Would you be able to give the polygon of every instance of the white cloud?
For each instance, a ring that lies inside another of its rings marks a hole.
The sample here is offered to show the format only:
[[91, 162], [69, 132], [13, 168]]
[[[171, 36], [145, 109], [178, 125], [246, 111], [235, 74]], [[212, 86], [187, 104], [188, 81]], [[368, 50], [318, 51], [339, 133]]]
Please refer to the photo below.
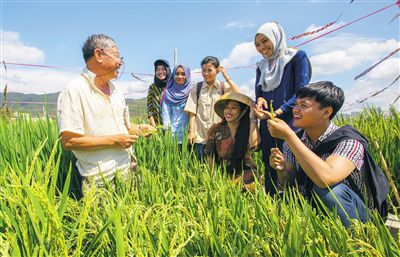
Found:
[[223, 59], [221, 63], [224, 67], [228, 67], [230, 68], [238, 66], [243, 66], [247, 65], [252, 64], [251, 62], [253, 58], [259, 55], [255, 48], [254, 43], [252, 42], [245, 42], [237, 44], [234, 48], [233, 48], [228, 57]]
[[125, 96], [125, 98], [136, 99], [147, 97], [148, 89], [148, 88], [152, 82], [145, 82], [137, 80], [135, 81], [122, 81], [116, 80], [118, 81], [113, 82], [123, 93]]
[[316, 74], [330, 74], [342, 72], [351, 69], [356, 66], [360, 61], [348, 55], [346, 51], [338, 50], [339, 51], [334, 51], [310, 57], [310, 61], [312, 65], [313, 73]]
[[202, 73], [201, 75], [202, 70], [199, 68], [195, 68], [197, 69], [191, 70], [191, 78], [194, 83], [198, 82], [203, 80]]
[[[346, 22], [343, 21], [333, 24], [325, 29], [319, 32], [308, 36], [304, 36], [304, 38], [312, 38], [319, 35], [337, 28], [346, 24]], [[323, 28], [326, 25], [320, 26], [322, 25], [311, 24], [310, 26], [305, 29], [304, 33], [307, 32], [309, 32]]]
[[69, 81], [80, 74], [80, 70], [74, 71], [63, 71], [47, 69], [24, 69], [8, 68], [7, 73], [3, 73], [4, 77], [4, 81], [2, 81], [2, 86], [8, 83], [8, 90], [15, 92], [34, 93], [43, 94], [44, 92], [51, 93], [60, 91], [65, 88]]
[[35, 47], [29, 45], [21, 41], [20, 33], [11, 31], [0, 30], [0, 42], [2, 46], [2, 53], [1, 60], [8, 62], [12, 62], [35, 63], [43, 63], [45, 56], [43, 51]]
[[371, 38], [359, 37], [355, 35], [346, 34], [340, 35], [325, 40], [318, 43], [318, 46], [311, 49], [311, 55], [310, 60], [312, 64], [314, 74], [331, 74], [345, 72], [361, 65], [368, 67], [388, 54], [399, 47], [400, 42], [395, 39], [379, 40]]
[[[75, 71], [68, 71], [48, 69], [42, 68], [38, 69], [22, 68], [24, 69], [8, 68], [7, 73], [3, 72], [4, 78], [2, 82], [2, 88], [6, 83], [8, 86], [8, 91], [13, 92], [32, 93], [39, 94], [59, 92], [63, 90], [71, 80], [80, 75], [81, 71], [79, 68]], [[122, 78], [127, 78], [132, 81], [118, 80], [112, 82], [120, 88], [127, 98], [141, 98], [147, 96], [147, 88], [153, 82], [141, 82], [127, 75]], [[148, 80], [147, 76], [141, 79]]]
[[[7, 67], [7, 73], [1, 66], [0, 92], [7, 83], [9, 92], [14, 92], [33, 93], [40, 94], [57, 92], [63, 90], [70, 81], [80, 74], [82, 68], [78, 68], [75, 70], [57, 70], [53, 69], [36, 67], [32, 68], [9, 65]], [[40, 64], [44, 62], [44, 52], [37, 47], [29, 46], [25, 43], [21, 41], [21, 37], [18, 32], [6, 31], [1, 31], [1, 42], [3, 49], [3, 54], [2, 58], [7, 62], [16, 62]], [[151, 83], [136, 81], [133, 82], [118, 80], [114, 82], [120, 87], [124, 93], [132, 92], [138, 89], [144, 91]], [[131, 93], [128, 97], [140, 98], [147, 95], [147, 90], [144, 94], [143, 92]], [[130, 80], [136, 80], [134, 79], [129, 76]], [[124, 76], [126, 79], [128, 76]]]
[[[399, 68], [400, 58], [393, 58], [381, 64], [369, 73], [355, 82], [353, 87], [345, 91], [346, 100], [346, 104], [343, 108], [343, 110], [351, 108], [348, 112], [361, 110], [365, 106], [371, 106], [373, 105], [378, 106], [385, 110], [387, 110], [394, 101], [400, 94], [400, 81], [398, 81], [388, 88], [375, 96], [370, 96], [373, 94], [390, 85], [399, 75]], [[396, 107], [400, 111], [400, 102], [397, 102]], [[360, 103], [356, 102], [366, 99], [368, 99]]]
[[310, 45], [311, 52], [316, 53], [323, 53], [328, 51], [339, 50], [346, 50], [353, 46], [354, 44], [359, 43], [370, 43], [380, 41], [382, 41], [382, 39], [370, 37], [366, 37], [358, 34], [350, 33], [340, 33], [336, 34], [331, 34], [318, 39], [312, 43]]
[[[396, 97], [400, 95], [399, 87], [398, 83], [392, 86], [386, 90], [379, 94], [373, 97], [369, 98], [361, 103], [356, 101], [361, 101], [368, 97], [373, 93], [378, 91], [391, 83], [390, 81], [386, 85], [379, 87], [377, 83], [366, 81], [361, 81], [356, 83], [354, 87], [351, 90], [345, 91], [346, 100], [346, 104], [341, 109], [347, 113], [350, 112], [360, 111], [364, 108], [370, 106], [378, 106], [384, 110], [388, 110], [391, 104], [395, 101]], [[397, 100], [396, 108], [400, 111], [400, 104]], [[366, 92], [361, 94], [360, 92]]]
[[[39, 94], [56, 92], [62, 90], [71, 79], [80, 73], [79, 69], [76, 71], [71, 71], [57, 70], [42, 68], [25, 68], [9, 65], [7, 67], [7, 72], [2, 68], [1, 73], [0, 90], [7, 84], [10, 92], [40, 93]], [[21, 36], [18, 32], [1, 30], [0, 29], [2, 52], [1, 60], [8, 62], [18, 62], [32, 64], [43, 64], [45, 56], [44, 52], [39, 48], [29, 45], [21, 40]]]
[[239, 86], [240, 92], [248, 96], [252, 99], [254, 100], [255, 98], [255, 91], [254, 87], [255, 83], [255, 78], [253, 78], [249, 80], [242, 85]]
[[230, 22], [227, 22], [229, 23], [225, 24], [225, 28], [234, 29], [239, 29], [250, 28], [255, 27], [255, 24], [250, 22], [238, 21], [234, 21]]
[[[399, 74], [400, 70], [400, 58], [395, 58], [391, 57], [393, 58], [388, 59], [381, 63], [368, 73], [367, 73], [366, 77], [373, 80], [377, 81], [381, 80], [386, 79], [396, 78]], [[363, 77], [360, 78], [363, 79]]]
[[[321, 38], [316, 46], [312, 46], [309, 52], [310, 59], [312, 63], [314, 76], [329, 74], [335, 74], [341, 76], [341, 72], [352, 71], [354, 77], [394, 50], [397, 49], [400, 42], [395, 39], [390, 39], [384, 40], [376, 38], [370, 38], [353, 34], [340, 34], [329, 38]], [[356, 111], [360, 110], [367, 105], [376, 105], [386, 110], [399, 94], [399, 83], [395, 85], [378, 95], [369, 99], [362, 104], [355, 102], [364, 98], [390, 84], [399, 74], [399, 67], [400, 59], [392, 57], [382, 63], [364, 77], [352, 83], [351, 88], [345, 90], [346, 100], [346, 104], [343, 108], [343, 110], [350, 108], [348, 104], [353, 104], [351, 111]], [[254, 64], [257, 56], [259, 56], [254, 46], [253, 42], [244, 42], [238, 44], [233, 48], [228, 57], [223, 59], [221, 63], [226, 67], [234, 67]], [[239, 86], [242, 92], [254, 98], [254, 83], [255, 77], [251, 79]], [[400, 111], [400, 102], [396, 106]], [[235, 80], [233, 72], [231, 77]]]

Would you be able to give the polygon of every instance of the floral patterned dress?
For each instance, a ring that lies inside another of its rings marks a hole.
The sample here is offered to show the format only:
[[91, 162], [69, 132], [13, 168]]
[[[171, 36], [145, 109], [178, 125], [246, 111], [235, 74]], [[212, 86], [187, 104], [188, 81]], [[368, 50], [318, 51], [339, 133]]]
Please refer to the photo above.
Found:
[[209, 131], [207, 141], [205, 147], [205, 155], [208, 157], [215, 157], [217, 164], [222, 165], [226, 165], [226, 170], [229, 175], [233, 176], [236, 182], [239, 179], [243, 179], [246, 189], [250, 184], [254, 184], [255, 179], [254, 175], [258, 176], [256, 164], [251, 157], [251, 151], [257, 150], [258, 146], [251, 149], [248, 149], [244, 157], [241, 161], [242, 170], [236, 171], [234, 170], [233, 165], [234, 156], [232, 156], [235, 140], [231, 135], [229, 128], [227, 124], [220, 123], [212, 126]]

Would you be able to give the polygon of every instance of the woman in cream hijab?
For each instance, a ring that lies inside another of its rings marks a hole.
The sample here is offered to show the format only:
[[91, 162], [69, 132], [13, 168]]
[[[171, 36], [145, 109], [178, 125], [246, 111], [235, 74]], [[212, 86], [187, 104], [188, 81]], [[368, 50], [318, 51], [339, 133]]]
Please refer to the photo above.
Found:
[[[266, 119], [271, 118], [269, 107], [272, 104], [275, 115], [287, 123], [292, 126], [293, 117], [292, 110], [296, 100], [296, 92], [309, 83], [311, 76], [311, 67], [305, 51], [287, 47], [285, 33], [282, 27], [276, 22], [267, 22], [260, 27], [256, 32], [254, 41], [256, 49], [263, 58], [257, 64], [255, 90], [256, 88], [256, 114], [259, 119]], [[269, 164], [269, 157], [271, 149], [276, 147], [282, 150], [283, 141], [278, 139], [272, 138], [267, 128], [266, 122], [260, 122], [260, 132], [262, 140], [262, 144], [263, 161], [266, 168], [265, 189], [271, 196], [275, 194], [278, 187], [278, 181], [276, 172]]]

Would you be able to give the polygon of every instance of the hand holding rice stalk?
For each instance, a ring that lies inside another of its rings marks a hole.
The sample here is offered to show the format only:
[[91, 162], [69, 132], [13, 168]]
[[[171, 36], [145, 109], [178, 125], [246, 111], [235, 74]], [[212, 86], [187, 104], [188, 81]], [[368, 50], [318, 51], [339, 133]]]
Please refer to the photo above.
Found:
[[276, 117], [273, 106], [272, 102], [273, 104], [273, 100], [271, 100], [270, 103], [270, 112], [271, 118], [274, 122], [276, 118]]
[[[271, 119], [274, 121], [276, 121], [276, 117], [273, 106], [273, 100], [271, 100], [270, 103], [270, 109]], [[274, 138], [275, 144], [275, 148], [278, 148], [277, 142], [277, 138]]]
[[154, 126], [148, 125], [139, 125], [134, 129], [131, 128], [129, 131], [129, 134], [134, 135], [142, 136], [147, 137], [148, 137], [158, 132], [158, 128], [161, 127], [162, 129], [162, 126], [152, 127]]
[[[274, 112], [274, 109], [272, 104], [273, 100], [271, 100], [270, 103], [269, 109], [270, 109], [269, 111], [265, 110], [262, 108], [258, 108], [258, 110], [257, 111], [263, 114], [264, 114], [262, 118], [260, 119], [268, 119], [266, 120], [270, 119], [275, 120], [276, 116]], [[267, 103], [266, 101], [265, 103], [265, 107], [268, 108]]]

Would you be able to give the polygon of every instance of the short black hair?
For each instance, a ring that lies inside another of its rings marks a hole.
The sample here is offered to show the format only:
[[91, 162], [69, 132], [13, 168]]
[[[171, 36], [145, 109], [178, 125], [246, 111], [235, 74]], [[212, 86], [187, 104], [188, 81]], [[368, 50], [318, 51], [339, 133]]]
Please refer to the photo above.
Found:
[[297, 98], [311, 98], [320, 104], [321, 108], [332, 107], [333, 111], [329, 119], [331, 120], [341, 108], [343, 104], [345, 99], [343, 90], [330, 81], [319, 81], [317, 82], [311, 83], [300, 89], [296, 94]]
[[218, 68], [220, 66], [220, 62], [219, 62], [218, 58], [217, 58], [213, 56], [207, 56], [202, 60], [201, 65], [202, 67], [205, 64], [211, 63], [215, 68]]

